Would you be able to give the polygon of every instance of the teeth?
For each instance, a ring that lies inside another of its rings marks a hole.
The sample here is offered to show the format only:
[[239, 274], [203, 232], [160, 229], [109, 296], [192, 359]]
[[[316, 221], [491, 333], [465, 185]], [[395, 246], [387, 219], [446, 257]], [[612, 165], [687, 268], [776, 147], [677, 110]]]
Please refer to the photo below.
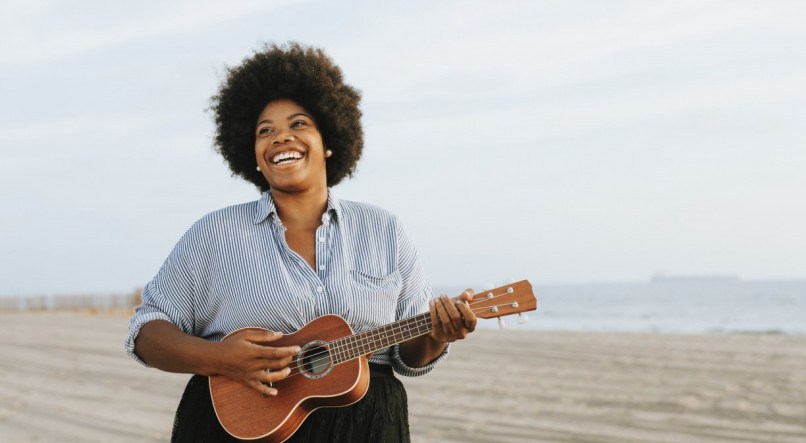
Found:
[[301, 159], [303, 154], [293, 151], [287, 151], [276, 155], [272, 158], [272, 162], [276, 164], [284, 160], [291, 159]]

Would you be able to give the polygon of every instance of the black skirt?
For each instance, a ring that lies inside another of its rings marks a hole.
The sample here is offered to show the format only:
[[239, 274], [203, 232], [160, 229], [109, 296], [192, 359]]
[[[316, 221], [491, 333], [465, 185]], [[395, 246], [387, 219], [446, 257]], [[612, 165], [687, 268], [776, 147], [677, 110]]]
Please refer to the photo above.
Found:
[[[337, 442], [410, 442], [406, 391], [402, 384], [394, 375], [390, 366], [370, 364], [370, 381], [367, 393], [360, 401], [349, 406], [333, 408], [329, 407], [317, 409], [308, 416], [301, 426], [287, 442], [291, 443], [318, 442], [326, 443]], [[215, 414], [210, 396], [207, 377], [195, 375], [188, 382], [176, 413], [171, 442], [176, 443], [187, 443], [239, 442], [223, 429]]]

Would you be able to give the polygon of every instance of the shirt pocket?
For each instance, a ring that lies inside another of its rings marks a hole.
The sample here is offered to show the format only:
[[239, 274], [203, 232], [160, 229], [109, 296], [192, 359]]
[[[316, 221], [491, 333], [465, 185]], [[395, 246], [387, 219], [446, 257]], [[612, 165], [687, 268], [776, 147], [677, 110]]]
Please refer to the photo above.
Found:
[[402, 279], [399, 272], [380, 276], [363, 271], [352, 269], [350, 273], [350, 291], [348, 296], [351, 302], [349, 308], [349, 317], [347, 321], [353, 325], [357, 332], [384, 325], [395, 321], [398, 298], [402, 287]]

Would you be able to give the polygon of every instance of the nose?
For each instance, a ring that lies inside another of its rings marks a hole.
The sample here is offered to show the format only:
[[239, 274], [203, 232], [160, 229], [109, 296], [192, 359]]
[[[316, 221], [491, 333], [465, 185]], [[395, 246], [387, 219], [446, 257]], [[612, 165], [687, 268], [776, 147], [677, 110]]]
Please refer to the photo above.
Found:
[[279, 132], [278, 132], [272, 143], [275, 144], [284, 144], [293, 140], [294, 140], [294, 136], [287, 130], [283, 130]]

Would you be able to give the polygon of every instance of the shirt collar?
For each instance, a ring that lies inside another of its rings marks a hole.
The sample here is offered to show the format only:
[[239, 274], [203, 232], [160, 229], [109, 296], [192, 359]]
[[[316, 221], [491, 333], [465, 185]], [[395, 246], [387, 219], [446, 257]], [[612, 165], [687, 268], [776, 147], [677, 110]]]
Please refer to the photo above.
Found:
[[[261, 197], [257, 202], [257, 207], [255, 211], [254, 223], [258, 224], [269, 218], [279, 221], [274, 201], [269, 190], [264, 192]], [[321, 219], [325, 223], [332, 218], [340, 219], [341, 215], [341, 204], [334, 194], [332, 189], [328, 188], [327, 208]]]

